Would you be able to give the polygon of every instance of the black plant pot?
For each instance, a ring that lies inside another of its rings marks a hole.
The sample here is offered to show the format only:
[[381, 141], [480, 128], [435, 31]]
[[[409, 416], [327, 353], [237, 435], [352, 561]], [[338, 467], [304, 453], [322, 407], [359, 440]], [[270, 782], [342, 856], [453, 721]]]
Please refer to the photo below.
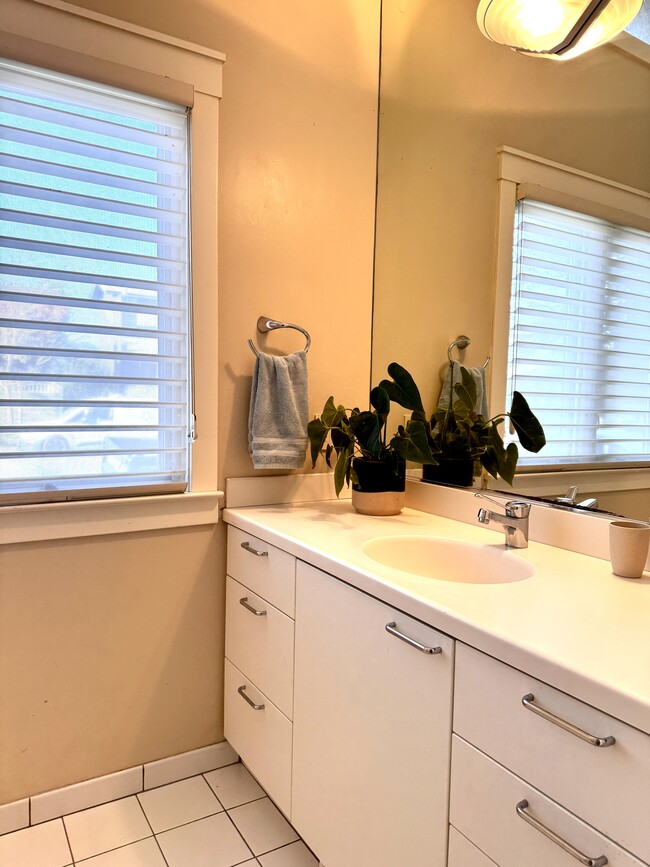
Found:
[[353, 458], [352, 465], [358, 479], [358, 484], [353, 484], [353, 490], [368, 493], [376, 493], [388, 491], [397, 492], [405, 492], [405, 479], [406, 465], [404, 460], [400, 460], [396, 463], [385, 461], [362, 458]]
[[423, 465], [423, 480], [429, 482], [446, 484], [463, 487], [469, 487], [473, 485], [474, 471], [474, 462], [472, 458], [446, 458], [436, 455], [437, 465]]
[[405, 495], [405, 463], [402, 459], [396, 463], [360, 458], [354, 458], [352, 464], [359, 483], [352, 484], [352, 504], [356, 511], [362, 514], [376, 516], [386, 516], [399, 514], [403, 508]]

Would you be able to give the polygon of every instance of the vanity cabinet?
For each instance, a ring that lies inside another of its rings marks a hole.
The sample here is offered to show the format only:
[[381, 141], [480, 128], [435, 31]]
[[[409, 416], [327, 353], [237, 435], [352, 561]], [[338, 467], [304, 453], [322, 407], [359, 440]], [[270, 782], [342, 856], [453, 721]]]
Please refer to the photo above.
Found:
[[231, 526], [228, 531], [228, 559], [227, 574], [224, 721], [224, 735], [286, 816], [291, 815], [291, 766], [293, 731], [293, 668], [294, 646], [295, 558], [283, 551]]
[[448, 797], [454, 642], [447, 636], [320, 571], [299, 561], [297, 569], [292, 822], [327, 867], [422, 865], [442, 867], [447, 863]]
[[[502, 867], [519, 867], [522, 852], [526, 852], [526, 867], [550, 864], [571, 867], [577, 860], [533, 823], [540, 823], [582, 853], [596, 862], [625, 867], [650, 863], [650, 836], [647, 823], [640, 818], [639, 805], [650, 805], [650, 736], [532, 677], [465, 645], [458, 644], [456, 659], [450, 820], [453, 826]], [[525, 800], [529, 805], [516, 809]]]
[[228, 532], [228, 556], [225, 691], [225, 736], [326, 867], [417, 867], [572, 867], [579, 863], [600, 867], [650, 867], [650, 735], [447, 635], [285, 552], [231, 526]]

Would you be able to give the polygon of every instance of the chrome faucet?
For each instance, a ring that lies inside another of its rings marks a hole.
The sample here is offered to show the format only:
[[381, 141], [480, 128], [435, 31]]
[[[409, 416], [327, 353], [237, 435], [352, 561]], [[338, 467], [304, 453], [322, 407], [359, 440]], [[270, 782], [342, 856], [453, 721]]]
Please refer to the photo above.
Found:
[[576, 497], [578, 490], [578, 486], [571, 486], [565, 495], [556, 497], [551, 501], [558, 504], [587, 509], [598, 509], [598, 500], [595, 498], [588, 498], [580, 502], [577, 502]]
[[505, 514], [496, 513], [483, 508], [479, 509], [477, 517], [480, 523], [488, 524], [492, 521], [500, 525], [505, 533], [505, 546], [519, 549], [528, 547], [529, 524], [530, 504], [522, 501], [508, 501], [504, 503], [477, 492], [474, 497], [485, 499], [492, 503], [505, 509]]

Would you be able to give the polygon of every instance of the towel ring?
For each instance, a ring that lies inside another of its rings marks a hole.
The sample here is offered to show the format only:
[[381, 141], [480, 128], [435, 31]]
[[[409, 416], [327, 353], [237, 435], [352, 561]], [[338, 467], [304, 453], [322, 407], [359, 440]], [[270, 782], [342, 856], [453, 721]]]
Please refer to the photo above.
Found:
[[[452, 351], [455, 347], [462, 351], [468, 347], [471, 343], [470, 338], [465, 335], [460, 335], [448, 346], [447, 353], [450, 364], [453, 362]], [[482, 364], [483, 370], [487, 368], [492, 357], [488, 355], [483, 365]]]
[[[308, 353], [311, 343], [311, 336], [307, 330], [295, 324], [281, 322], [262, 316], [257, 320], [257, 331], [260, 333], [267, 333], [270, 331], [285, 328], [293, 329], [302, 333], [306, 339], [306, 345], [304, 351]], [[259, 355], [259, 350], [250, 338], [248, 344], [251, 350], [255, 355]]]

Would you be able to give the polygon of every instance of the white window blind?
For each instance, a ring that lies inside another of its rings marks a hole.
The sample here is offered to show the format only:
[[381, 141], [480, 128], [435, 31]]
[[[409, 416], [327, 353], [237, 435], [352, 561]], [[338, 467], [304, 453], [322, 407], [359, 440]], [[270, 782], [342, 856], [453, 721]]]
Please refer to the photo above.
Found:
[[0, 60], [0, 502], [38, 501], [185, 490], [188, 477], [189, 374], [188, 353], [188, 125], [186, 109], [122, 91]]
[[650, 464], [650, 233], [525, 198], [516, 205], [508, 369], [508, 401], [514, 390], [522, 392], [544, 427], [548, 444], [538, 456], [520, 452], [519, 466], [551, 469], [579, 465], [584, 469]]

